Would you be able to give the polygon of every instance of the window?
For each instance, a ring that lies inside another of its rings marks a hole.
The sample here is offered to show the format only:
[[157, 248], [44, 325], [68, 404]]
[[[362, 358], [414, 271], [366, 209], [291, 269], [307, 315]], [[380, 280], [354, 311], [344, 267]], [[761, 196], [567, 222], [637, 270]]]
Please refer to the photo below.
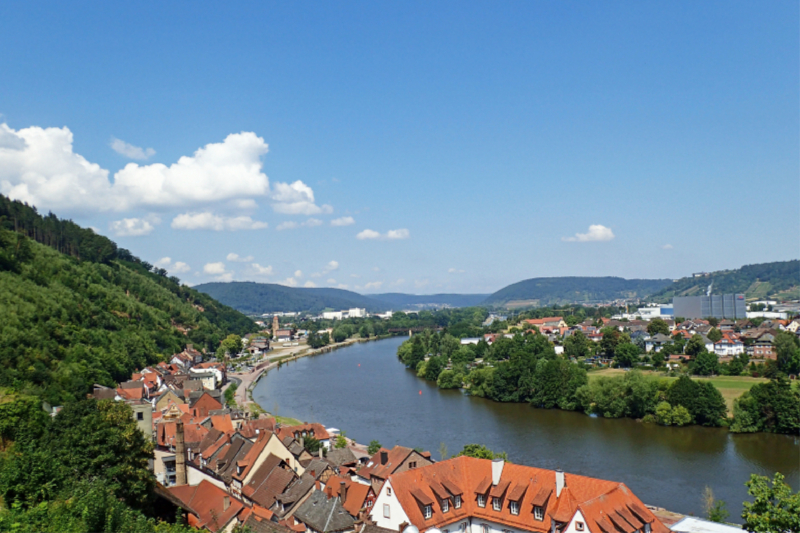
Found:
[[542, 521], [544, 517], [543, 508], [539, 506], [535, 506], [534, 509], [534, 518], [539, 521]]
[[409, 469], [413, 469], [417, 467], [417, 463], [415, 462], [409, 462]]
[[462, 533], [465, 533], [467, 529], [467, 522], [462, 522], [460, 525], [460, 529]]
[[492, 502], [493, 510], [497, 511], [501, 511], [502, 510], [502, 506], [500, 498], [492, 497]]
[[455, 497], [454, 495], [454, 505], [455, 509], [460, 509], [461, 507], [462, 502], [461, 497], [460, 495], [456, 495]]
[[386, 491], [386, 495], [391, 497], [392, 493], [391, 487], [387, 487]]
[[431, 518], [432, 516], [432, 506], [430, 505], [425, 505], [423, 509], [423, 513], [426, 520]]
[[575, 525], [576, 525], [576, 530], [579, 531], [584, 531], [584, 523], [579, 521], [577, 521]]
[[371, 500], [367, 500], [366, 502], [366, 506], [369, 508], [371, 508], [372, 507], [374, 502]]
[[449, 511], [449, 499], [447, 498], [441, 500], [441, 504], [442, 512], [445, 513]]
[[651, 533], [651, 524], [647, 523], [644, 526], [644, 533]]
[[140, 411], [136, 413], [138, 422], [139, 421], [143, 421], [144, 420], [144, 416], [143, 412]]
[[482, 524], [481, 527], [481, 533], [489, 533], [489, 529], [488, 525], [484, 524]]
[[390, 518], [390, 505], [388, 504], [384, 504], [383, 507], [383, 514], [384, 518]]
[[519, 503], [516, 501], [511, 501], [510, 504], [510, 510], [513, 515], [519, 515]]
[[482, 508], [486, 506], [486, 499], [485, 495], [481, 494], [480, 493], [477, 497], [477, 502], [478, 506]]

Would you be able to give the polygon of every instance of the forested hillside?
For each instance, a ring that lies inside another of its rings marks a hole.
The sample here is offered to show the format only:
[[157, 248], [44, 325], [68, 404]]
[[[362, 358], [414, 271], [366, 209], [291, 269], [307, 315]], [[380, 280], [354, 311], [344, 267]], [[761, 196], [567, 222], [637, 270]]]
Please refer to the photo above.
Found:
[[623, 298], [646, 297], [670, 285], [673, 281], [665, 279], [635, 279], [629, 280], [616, 277], [552, 277], [550, 278], [535, 278], [517, 282], [502, 289], [489, 296], [482, 304], [487, 305], [523, 305], [544, 306], [556, 304], [597, 302]]
[[250, 282], [230, 282], [228, 283], [208, 283], [195, 286], [197, 290], [204, 292], [222, 303], [249, 314], [260, 314], [278, 311], [318, 313], [327, 308], [338, 310], [353, 308], [365, 308], [371, 312], [386, 310], [392, 308], [390, 304], [351, 291], [329, 288], [294, 288], [281, 285]]
[[682, 278], [649, 297], [653, 302], [671, 302], [672, 296], [684, 296], [703, 295], [710, 284], [714, 294], [744, 293], [747, 298], [800, 298], [800, 259], [791, 261], [777, 262], [749, 265], [744, 266], [738, 269], [713, 272], [705, 276]]
[[[0, 228], [0, 386], [41, 397], [53, 405], [84, 396], [95, 382], [110, 386], [129, 377], [133, 371], [182, 350], [188, 342], [200, 349], [215, 350], [221, 339], [233, 332], [242, 334], [256, 330], [256, 325], [247, 317], [180, 283], [160, 270], [153, 272], [151, 267], [107, 239], [50, 215], [52, 228], [69, 227], [72, 235], [69, 239], [54, 239], [50, 246], [37, 243], [21, 233]], [[102, 243], [100, 248], [114, 252], [93, 256], [103, 262], [87, 260], [80, 243]], [[84, 260], [56, 251], [57, 246], [75, 250]], [[29, 228], [44, 227], [31, 215]], [[46, 232], [36, 229], [37, 238], [48, 238]]]
[[469, 307], [479, 305], [490, 295], [484, 294], [447, 294], [417, 295], [401, 293], [386, 293], [370, 295], [373, 298], [392, 305], [395, 309], [401, 309], [409, 306], [430, 304], [431, 305], [445, 305], [453, 307]]

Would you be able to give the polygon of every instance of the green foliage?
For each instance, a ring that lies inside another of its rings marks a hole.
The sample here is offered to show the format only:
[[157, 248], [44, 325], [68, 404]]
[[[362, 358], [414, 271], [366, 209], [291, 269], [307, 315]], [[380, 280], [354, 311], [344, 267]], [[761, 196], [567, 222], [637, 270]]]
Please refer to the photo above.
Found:
[[[708, 276], [696, 278], [690, 277], [680, 279], [676, 282], [667, 284], [663, 289], [651, 295], [649, 300], [660, 302], [670, 302], [673, 296], [696, 295], [703, 294], [709, 284], [713, 283], [715, 293], [720, 294], [743, 293], [746, 297], [755, 296], [754, 292], [757, 286], [761, 297], [769, 297], [798, 286], [798, 278], [797, 274], [800, 269], [800, 260], [787, 261], [748, 265], [734, 270], [714, 272]], [[766, 293], [762, 292], [765, 284], [769, 285]]]
[[648, 334], [652, 336], [658, 334], [669, 335], [669, 326], [663, 319], [659, 318], [654, 318], [648, 323], [647, 330]]
[[591, 341], [584, 335], [582, 331], [578, 330], [573, 333], [564, 340], [564, 352], [567, 357], [572, 358], [581, 358], [589, 356], [591, 352]]
[[66, 404], [53, 420], [34, 415], [21, 418], [16, 432], [14, 444], [0, 458], [0, 494], [7, 505], [15, 501], [30, 507], [56, 498], [60, 494], [82, 480], [90, 481], [99, 480], [129, 505], [138, 509], [146, 509], [151, 502], [154, 479], [148, 468], [148, 460], [152, 458], [152, 445], [138, 429], [129, 406], [120, 402], [86, 399]]
[[796, 335], [786, 332], [778, 332], [775, 338], [774, 344], [777, 356], [777, 362], [779, 370], [787, 374], [800, 374], [800, 340]]
[[221, 342], [217, 351], [217, 357], [222, 358], [227, 354], [230, 355], [235, 355], [241, 353], [243, 348], [243, 345], [241, 336], [234, 334], [230, 334]]
[[535, 278], [517, 282], [502, 289], [489, 296], [482, 304], [487, 305], [501, 305], [510, 301], [537, 301], [539, 305], [549, 305], [559, 303], [583, 302], [589, 300], [613, 300], [621, 298], [644, 297], [661, 290], [671, 284], [672, 280], [628, 280], [616, 277], [553, 277], [551, 278]]
[[439, 376], [437, 382], [437, 386], [442, 389], [452, 389], [459, 388], [462, 386], [464, 375], [453, 370], [444, 370]]
[[727, 416], [727, 410], [724, 399], [718, 389], [710, 382], [693, 380], [687, 376], [682, 376], [672, 383], [666, 393], [666, 399], [673, 407], [682, 406], [689, 412], [694, 423], [707, 426], [721, 426]]
[[708, 332], [707, 336], [709, 340], [715, 343], [722, 339], [723, 336], [721, 331], [715, 327], [714, 327]]
[[469, 387], [469, 391], [470, 395], [478, 397], [492, 397], [493, 393], [493, 379], [494, 369], [490, 368], [483, 368], [473, 370], [466, 376], [465, 380]]
[[432, 356], [428, 361], [426, 366], [424, 375], [425, 379], [433, 381], [437, 381], [441, 373], [444, 369], [447, 364], [447, 358], [443, 356]]
[[507, 462], [508, 460], [507, 453], [505, 452], [496, 453], [489, 449], [485, 445], [473, 444], [466, 444], [463, 448], [456, 456], [465, 456], [482, 459], [488, 459], [490, 460], [498, 458], [502, 459]]
[[22, 533], [76, 533], [93, 532], [122, 533], [191, 533], [197, 530], [182, 524], [174, 524], [158, 522], [127, 506], [117, 498], [112, 488], [102, 480], [83, 480], [76, 483], [57, 498], [28, 508], [16, 502], [8, 508], [0, 510], [0, 531], [12, 531]]
[[750, 532], [763, 533], [773, 533], [800, 532], [800, 493], [793, 493], [791, 487], [784, 482], [784, 476], [777, 472], [772, 480], [765, 476], [751, 475], [750, 479], [746, 484], [749, 495], [753, 497], [755, 501], [743, 503], [743, 511], [741, 517], [744, 521], [743, 529]]
[[371, 456], [375, 454], [379, 451], [382, 446], [380, 442], [376, 440], [371, 440], [368, 446], [367, 453]]
[[322, 447], [322, 443], [314, 437], [310, 435], [306, 435], [303, 439], [303, 446], [311, 455], [316, 455], [321, 447]]
[[[129, 378], [131, 373], [183, 349], [188, 342], [212, 351], [228, 333], [243, 334], [258, 329], [251, 320], [197, 292], [162, 276], [149, 272], [139, 264], [117, 261], [106, 264], [76, 260], [40, 244], [31, 242], [31, 256], [27, 261], [18, 265], [18, 271], [0, 271], [0, 344], [0, 385], [40, 396], [55, 406], [84, 396], [95, 382], [109, 387]], [[0, 234], [8, 236], [8, 232], [0, 228]]]
[[692, 370], [695, 375], [708, 376], [714, 375], [719, 373], [719, 364], [717, 355], [713, 353], [703, 350], [695, 358]]
[[734, 419], [730, 431], [743, 433], [760, 431], [800, 435], [800, 391], [783, 378], [778, 378], [765, 383], [755, 385], [734, 402]]
[[692, 356], [696, 356], [706, 350], [705, 346], [705, 342], [701, 335], [695, 333], [687, 343], [685, 347], [684, 352], [688, 355]]
[[668, 426], [673, 425], [680, 426], [689, 425], [692, 421], [692, 417], [688, 410], [684, 406], [680, 405], [673, 407], [666, 401], [662, 401], [656, 406], [655, 418], [658, 424]]
[[338, 449], [342, 449], [346, 447], [348, 443], [346, 438], [346, 434], [343, 430], [339, 435], [336, 436], [334, 443], [334, 448]]
[[224, 392], [225, 404], [229, 407], [236, 407], [235, 394], [238, 387], [238, 383], [232, 382]]
[[576, 398], [583, 410], [588, 414], [597, 414], [609, 418], [629, 417], [634, 418], [642, 418], [649, 414], [655, 414], [660, 390], [666, 386], [664, 382], [656, 378], [645, 376], [640, 371], [630, 371], [623, 376], [613, 377], [602, 377], [592, 381], [576, 390]]
[[639, 361], [640, 357], [639, 356], [640, 350], [638, 346], [629, 342], [623, 343], [616, 346], [614, 358], [615, 361], [619, 367], [625, 367], [629, 368]]
[[620, 341], [621, 334], [617, 328], [606, 327], [602, 329], [602, 338], [600, 345], [603, 352], [609, 357], [614, 357], [616, 348]]
[[707, 516], [710, 521], [720, 523], [724, 523], [730, 514], [728, 510], [725, 502], [721, 500], [716, 500], [712, 506], [707, 512]]

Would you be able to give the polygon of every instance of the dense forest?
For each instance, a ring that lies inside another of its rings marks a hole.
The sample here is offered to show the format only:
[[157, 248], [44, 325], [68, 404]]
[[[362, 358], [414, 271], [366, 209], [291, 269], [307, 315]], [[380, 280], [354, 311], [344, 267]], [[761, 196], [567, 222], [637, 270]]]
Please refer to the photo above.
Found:
[[196, 285], [196, 289], [209, 295], [220, 302], [248, 314], [261, 314], [279, 311], [288, 312], [304, 312], [319, 313], [326, 309], [340, 310], [354, 308], [365, 308], [370, 312], [384, 311], [392, 308], [391, 304], [350, 291], [331, 288], [294, 288], [276, 284], [248, 282], [233, 282], [225, 283], [215, 282]]
[[[243, 334], [258, 329], [250, 319], [167, 276], [165, 271], [153, 268], [107, 239], [54, 216], [40, 217], [32, 208], [22, 209], [18, 202], [6, 203], [17, 214], [20, 233], [0, 227], [0, 386], [41, 397], [53, 405], [84, 396], [95, 383], [111, 386], [128, 378], [133, 371], [182, 350], [188, 342], [212, 352], [228, 333]], [[87, 243], [102, 243], [100, 247], [89, 247], [97, 254], [85, 254]], [[77, 251], [73, 254], [59, 253], [58, 248]], [[49, 245], [34, 242], [28, 232]], [[62, 237], [52, 238], [55, 232], [63, 228]], [[10, 225], [7, 217], [2, 225]]]
[[800, 297], [800, 260], [747, 265], [738, 269], [714, 272], [703, 276], [682, 278], [649, 297], [651, 301], [666, 303], [671, 302], [673, 296], [688, 296], [703, 295], [710, 284], [714, 294], [726, 294], [739, 293], [744, 294], [748, 298], [767, 298], [781, 296], [796, 298]]
[[637, 297], [642, 298], [661, 290], [671, 284], [673, 280], [659, 279], [635, 279], [631, 280], [615, 277], [551, 277], [549, 278], [535, 278], [521, 281], [508, 286], [492, 294], [484, 301], [482, 305], [504, 305], [515, 302], [536, 306], [571, 303], [585, 303]]

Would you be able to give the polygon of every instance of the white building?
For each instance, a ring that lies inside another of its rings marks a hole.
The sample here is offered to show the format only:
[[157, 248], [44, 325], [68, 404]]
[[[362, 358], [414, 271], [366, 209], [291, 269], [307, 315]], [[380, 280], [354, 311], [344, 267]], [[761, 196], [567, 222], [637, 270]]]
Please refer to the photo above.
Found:
[[371, 518], [380, 527], [399, 532], [401, 525], [408, 524], [414, 528], [402, 530], [408, 533], [416, 532], [467, 533], [520, 533], [525, 532], [548, 533], [557, 531], [563, 533], [615, 533], [619, 531], [646, 533], [669, 533], [669, 531], [624, 484], [514, 464], [463, 456], [390, 475], [381, 487], [371, 513]]

